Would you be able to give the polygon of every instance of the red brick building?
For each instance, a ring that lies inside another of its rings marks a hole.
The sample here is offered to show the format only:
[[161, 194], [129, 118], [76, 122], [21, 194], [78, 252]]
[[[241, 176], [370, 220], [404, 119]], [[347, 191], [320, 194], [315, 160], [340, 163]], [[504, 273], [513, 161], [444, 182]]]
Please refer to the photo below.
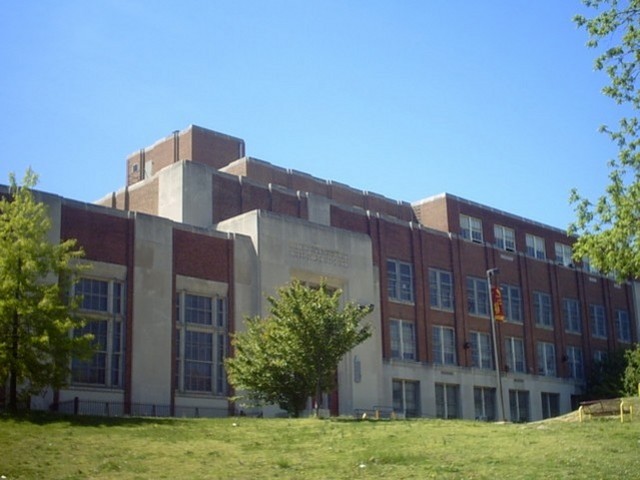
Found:
[[[563, 231], [445, 193], [409, 204], [246, 157], [244, 141], [192, 125], [127, 158], [127, 186], [92, 205], [44, 194], [60, 238], [77, 238], [94, 268], [79, 287], [84, 296], [84, 308], [96, 320], [87, 327], [101, 340], [101, 350], [92, 364], [74, 363], [71, 387], [61, 392], [50, 392], [34, 403], [43, 409], [56, 401], [66, 409], [76, 397], [75, 407], [117, 413], [192, 415], [224, 415], [241, 407], [229, 403], [222, 361], [229, 352], [229, 333], [242, 327], [245, 316], [266, 314], [265, 295], [294, 278], [316, 283], [322, 279], [344, 291], [344, 299], [376, 306], [368, 319], [374, 327], [374, 336], [345, 357], [338, 372], [339, 388], [326, 405], [337, 415], [381, 407], [402, 415], [496, 419], [503, 415], [515, 421], [534, 420], [570, 411], [573, 399], [583, 392], [585, 378], [597, 359], [638, 340], [636, 284], [618, 284], [571, 257], [572, 240]], [[489, 283], [501, 290], [506, 319], [496, 324], [497, 357], [493, 348]], [[265, 414], [278, 413], [270, 406]]]

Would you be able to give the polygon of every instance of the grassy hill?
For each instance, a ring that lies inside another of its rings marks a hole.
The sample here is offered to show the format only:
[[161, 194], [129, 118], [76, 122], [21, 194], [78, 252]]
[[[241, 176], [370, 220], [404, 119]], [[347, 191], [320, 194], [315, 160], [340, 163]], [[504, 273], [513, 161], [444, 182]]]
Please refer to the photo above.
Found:
[[233, 418], [217, 419], [164, 419], [73, 417], [33, 414], [22, 417], [0, 416], [0, 475], [9, 479], [271, 479], [317, 479], [388, 478], [392, 479], [459, 478], [471, 479], [498, 478], [551, 478], [558, 479], [637, 478], [640, 474], [640, 411], [636, 408], [633, 421], [621, 423], [615, 418], [599, 418], [580, 423], [570, 416], [555, 420], [525, 424], [490, 424], [470, 421], [438, 420], [379, 421]]

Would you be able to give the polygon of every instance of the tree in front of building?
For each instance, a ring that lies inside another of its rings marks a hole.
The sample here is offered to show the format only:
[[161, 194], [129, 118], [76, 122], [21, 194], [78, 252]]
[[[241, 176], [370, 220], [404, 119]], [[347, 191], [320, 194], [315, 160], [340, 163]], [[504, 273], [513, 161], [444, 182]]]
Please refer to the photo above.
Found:
[[82, 321], [73, 314], [77, 305], [66, 297], [79, 269], [75, 261], [83, 255], [73, 239], [58, 243], [49, 242], [48, 234], [52, 226], [45, 204], [36, 201], [31, 189], [37, 184], [37, 175], [29, 168], [21, 185], [17, 185], [15, 176], [11, 174], [8, 194], [0, 197], [0, 388], [8, 388], [8, 410], [17, 411], [19, 402], [49, 386], [56, 388], [63, 386], [68, 379], [71, 355], [85, 357], [90, 354], [90, 337], [73, 337], [69, 332], [82, 326]]
[[640, 344], [636, 344], [634, 348], [630, 348], [625, 350], [621, 349], [614, 352], [601, 361], [595, 363], [587, 381], [587, 388], [585, 394], [586, 398], [591, 399], [603, 399], [637, 395], [640, 387]]
[[589, 399], [604, 399], [621, 397], [625, 395], [624, 380], [625, 370], [627, 367], [626, 351], [622, 349], [618, 349], [599, 361], [595, 362], [587, 380], [585, 397]]
[[259, 317], [247, 319], [245, 332], [236, 333], [233, 337], [234, 355], [225, 362], [230, 383], [240, 395], [239, 399], [255, 405], [275, 404], [296, 418], [305, 408], [310, 397], [314, 398], [314, 408], [318, 409], [323, 394], [334, 390], [338, 364], [345, 354], [371, 336], [371, 326], [360, 322], [372, 311], [373, 306], [364, 306], [349, 302], [341, 309], [340, 304], [341, 290], [329, 290], [324, 282], [316, 289], [294, 280], [292, 283], [279, 289], [277, 298], [269, 295], [270, 315], [263, 319]]
[[629, 349], [625, 351], [626, 367], [624, 371], [623, 381], [624, 387], [624, 393], [628, 396], [634, 396], [640, 393], [640, 344], [636, 344], [635, 348]]
[[587, 47], [601, 49], [595, 61], [595, 69], [606, 72], [611, 82], [603, 88], [603, 93], [622, 106], [628, 115], [622, 117], [617, 128], [601, 127], [602, 131], [608, 135], [618, 149], [617, 158], [610, 160], [609, 183], [604, 194], [594, 203], [578, 194], [576, 190], [572, 191], [571, 200], [575, 207], [576, 219], [568, 231], [579, 236], [574, 246], [574, 255], [577, 260], [587, 257], [593, 266], [603, 273], [616, 275], [619, 280], [637, 278], [640, 273], [640, 120], [637, 115], [640, 104], [640, 92], [636, 83], [640, 70], [640, 0], [583, 0], [584, 4], [597, 12], [591, 19], [579, 14], [574, 19], [578, 26], [585, 28], [588, 34]]

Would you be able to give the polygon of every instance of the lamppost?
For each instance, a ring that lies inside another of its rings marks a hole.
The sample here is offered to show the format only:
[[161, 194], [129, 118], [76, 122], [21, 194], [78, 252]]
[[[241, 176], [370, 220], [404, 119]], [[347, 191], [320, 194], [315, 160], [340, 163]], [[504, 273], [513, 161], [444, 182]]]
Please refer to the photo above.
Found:
[[[494, 303], [499, 299], [501, 309], [501, 299], [499, 290], [494, 294], [494, 288], [492, 284], [492, 277], [500, 272], [498, 268], [493, 268], [486, 271], [486, 276], [489, 293], [490, 315], [493, 345], [494, 359], [497, 382], [497, 394], [499, 403], [500, 421], [506, 421], [505, 414], [504, 404], [502, 383], [497, 341], [496, 330], [496, 315]], [[499, 289], [499, 286], [494, 287]]]

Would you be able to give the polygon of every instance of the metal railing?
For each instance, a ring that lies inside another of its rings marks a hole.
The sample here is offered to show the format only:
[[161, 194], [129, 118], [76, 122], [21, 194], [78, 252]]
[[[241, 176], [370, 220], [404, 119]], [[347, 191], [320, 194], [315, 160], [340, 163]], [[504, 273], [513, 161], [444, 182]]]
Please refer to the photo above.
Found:
[[147, 404], [139, 403], [112, 402], [108, 401], [85, 400], [76, 397], [72, 400], [65, 401], [52, 404], [50, 410], [54, 412], [76, 415], [85, 415], [115, 417], [126, 416], [149, 417], [173, 417], [196, 418], [204, 418], [225, 417], [229, 416], [229, 411], [227, 408], [209, 407], [173, 406], [173, 412], [170, 405]]

